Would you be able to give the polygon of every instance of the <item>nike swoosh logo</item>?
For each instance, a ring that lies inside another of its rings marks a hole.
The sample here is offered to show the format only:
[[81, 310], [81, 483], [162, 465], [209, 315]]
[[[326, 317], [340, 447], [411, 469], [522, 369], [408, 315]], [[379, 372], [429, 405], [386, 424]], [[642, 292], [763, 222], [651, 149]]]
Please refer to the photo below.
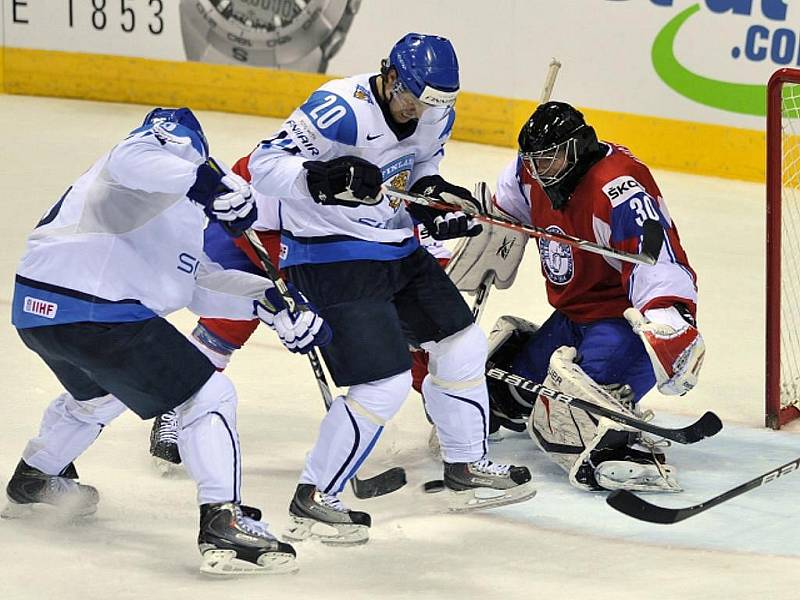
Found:
[[382, 132], [381, 134], [373, 135], [367, 134], [366, 139], [367, 141], [371, 141], [380, 137], [384, 135]]
[[680, 29], [686, 21], [700, 10], [700, 4], [695, 4], [675, 16], [658, 34], [652, 46], [652, 60], [655, 71], [665, 84], [676, 92], [689, 99], [707, 106], [736, 113], [758, 116], [766, 116], [766, 86], [736, 83], [706, 78], [689, 70], [678, 61], [674, 51], [675, 40]]

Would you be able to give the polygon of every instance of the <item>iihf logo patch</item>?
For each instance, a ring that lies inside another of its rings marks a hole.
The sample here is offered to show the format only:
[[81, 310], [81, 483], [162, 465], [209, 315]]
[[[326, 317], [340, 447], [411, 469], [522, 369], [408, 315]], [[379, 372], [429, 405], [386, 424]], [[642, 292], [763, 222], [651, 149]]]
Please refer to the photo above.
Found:
[[26, 296], [24, 299], [23, 312], [50, 319], [54, 319], [56, 315], [58, 307], [56, 303], [51, 302]]
[[[574, 272], [574, 263], [572, 249], [569, 245], [558, 242], [540, 238], [538, 242], [542, 266], [548, 280], [557, 285], [565, 285], [573, 278]], [[552, 225], [545, 228], [548, 232], [564, 235], [564, 231], [558, 227]]]

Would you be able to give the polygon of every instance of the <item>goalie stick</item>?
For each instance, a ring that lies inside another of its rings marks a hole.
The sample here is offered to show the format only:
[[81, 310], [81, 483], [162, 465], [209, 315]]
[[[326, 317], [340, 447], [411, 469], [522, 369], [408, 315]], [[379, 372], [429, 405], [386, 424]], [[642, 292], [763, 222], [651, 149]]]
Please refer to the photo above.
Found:
[[[350, 481], [355, 496], [360, 499], [365, 499], [389, 494], [403, 487], [407, 482], [405, 470], [401, 467], [393, 467], [367, 479], [360, 479], [355, 475]], [[290, 312], [296, 312], [298, 308], [277, 268], [273, 265], [265, 248], [254, 230], [248, 229], [243, 233], [258, 258], [268, 277], [275, 285]], [[316, 349], [312, 348], [307, 354], [311, 366], [327, 411], [332, 404], [333, 399], [326, 376]]]
[[583, 399], [572, 396], [544, 386], [531, 380], [494, 366], [490, 362], [485, 375], [531, 393], [544, 395], [548, 398], [574, 406], [595, 415], [605, 417], [638, 430], [683, 444], [692, 444], [714, 435], [722, 429], [722, 423], [715, 413], [709, 411], [693, 423], [681, 428], [668, 428], [655, 425], [631, 415], [616, 411]]
[[437, 199], [404, 191], [387, 185], [382, 192], [389, 197], [445, 211], [460, 211], [478, 221], [518, 231], [531, 236], [571, 246], [575, 248], [630, 263], [646, 265], [655, 265], [664, 239], [664, 229], [658, 221], [649, 218], [643, 222], [642, 252], [637, 254], [624, 251], [566, 234], [555, 233], [533, 225], [525, 225], [505, 218], [480, 213], [472, 204], [458, 205], [450, 204]]
[[[489, 273], [479, 285], [475, 293], [475, 298], [472, 309], [473, 317], [476, 324], [479, 322], [486, 304], [486, 301], [495, 279], [494, 273]], [[555, 82], [562, 64], [556, 57], [553, 57], [550, 63], [544, 84], [540, 96], [539, 105], [550, 101]]]
[[747, 492], [772, 482], [785, 475], [800, 470], [800, 457], [758, 477], [725, 492], [704, 502], [695, 505], [682, 508], [668, 508], [652, 504], [644, 500], [627, 490], [618, 490], [611, 493], [607, 498], [606, 503], [618, 511], [639, 520], [660, 524], [673, 524], [701, 513], [711, 508]]

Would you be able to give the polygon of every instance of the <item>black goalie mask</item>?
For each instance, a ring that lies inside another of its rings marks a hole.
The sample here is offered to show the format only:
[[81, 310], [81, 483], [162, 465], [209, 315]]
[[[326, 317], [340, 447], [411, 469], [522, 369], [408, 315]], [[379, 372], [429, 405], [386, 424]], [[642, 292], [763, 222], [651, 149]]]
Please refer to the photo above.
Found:
[[539, 182], [550, 200], [554, 209], [561, 210], [565, 207], [576, 186], [592, 165], [604, 155], [604, 147], [598, 142], [594, 129], [586, 123], [582, 114], [569, 104], [558, 102], [548, 102], [538, 106], [530, 118], [523, 126], [518, 137], [519, 155], [525, 168], [533, 178]]

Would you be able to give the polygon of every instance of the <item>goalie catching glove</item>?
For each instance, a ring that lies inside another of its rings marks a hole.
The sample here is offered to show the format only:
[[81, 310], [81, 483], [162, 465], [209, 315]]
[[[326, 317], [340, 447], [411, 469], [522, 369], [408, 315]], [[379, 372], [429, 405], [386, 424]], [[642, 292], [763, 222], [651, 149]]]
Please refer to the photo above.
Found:
[[[444, 240], [462, 237], [470, 237], [478, 235], [482, 230], [482, 226], [465, 213], [459, 210], [446, 211], [417, 204], [407, 204], [407, 211], [415, 219], [423, 224], [431, 236], [436, 240]], [[480, 203], [467, 189], [451, 184], [438, 175], [424, 176], [414, 183], [409, 191], [459, 207], [467, 208], [468, 212], [482, 212]]]
[[288, 292], [295, 304], [294, 312], [290, 311], [288, 306], [280, 292], [274, 286], [265, 290], [265, 299], [261, 301], [254, 301], [254, 312], [257, 317], [271, 328], [276, 331], [284, 346], [292, 352], [304, 354], [309, 352], [316, 346], [325, 346], [331, 341], [332, 332], [329, 326], [316, 311], [299, 290], [290, 283], [287, 284]]
[[212, 157], [198, 167], [195, 182], [187, 193], [187, 197], [202, 206], [207, 217], [213, 222], [219, 222], [230, 236], [237, 237], [254, 223], [257, 217], [257, 209], [249, 185], [243, 178], [232, 172], [227, 173]]
[[634, 331], [641, 339], [652, 363], [660, 392], [667, 395], [683, 395], [696, 385], [705, 354], [704, 340], [694, 325], [694, 320], [685, 308], [682, 312], [676, 307], [645, 310], [644, 315], [636, 308], [629, 308], [624, 312], [624, 316]]

